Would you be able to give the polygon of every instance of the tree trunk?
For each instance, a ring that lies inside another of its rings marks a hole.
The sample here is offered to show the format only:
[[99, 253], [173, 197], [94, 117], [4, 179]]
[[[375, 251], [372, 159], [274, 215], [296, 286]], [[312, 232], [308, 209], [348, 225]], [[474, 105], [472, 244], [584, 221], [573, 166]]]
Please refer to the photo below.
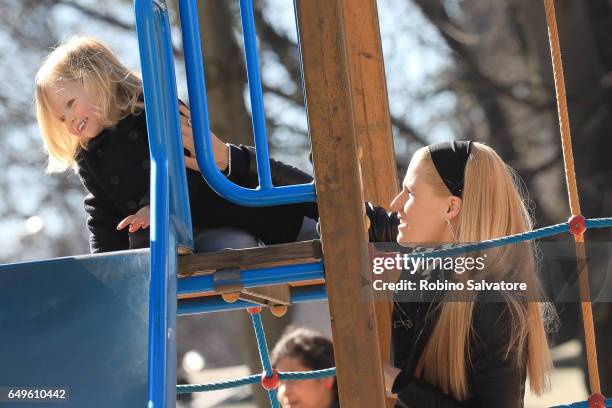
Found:
[[245, 105], [244, 92], [246, 81], [246, 74], [243, 50], [238, 46], [234, 33], [235, 17], [228, 1], [199, 1], [199, 19], [202, 45], [205, 67], [209, 112], [212, 130], [224, 141], [234, 143], [253, 144], [251, 120]]

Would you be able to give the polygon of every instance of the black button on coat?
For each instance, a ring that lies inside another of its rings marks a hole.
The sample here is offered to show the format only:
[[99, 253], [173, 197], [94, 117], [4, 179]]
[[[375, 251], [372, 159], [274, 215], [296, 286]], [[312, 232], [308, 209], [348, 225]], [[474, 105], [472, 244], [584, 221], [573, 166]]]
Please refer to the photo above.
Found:
[[[129, 249], [128, 228], [118, 231], [116, 227], [120, 221], [149, 203], [150, 158], [145, 113], [125, 117], [112, 129], [106, 129], [90, 141], [87, 150], [81, 149], [76, 156], [79, 176], [88, 193], [84, 200], [85, 208], [88, 214], [87, 226], [90, 231], [90, 247], [92, 252], [104, 252]], [[313, 214], [313, 204], [298, 204], [268, 207], [245, 207], [227, 201], [211, 189], [200, 174], [190, 169], [186, 169], [193, 229], [199, 229], [228, 226], [241, 228], [257, 237], [267, 244], [275, 244], [295, 241], [304, 217]], [[247, 147], [231, 146], [232, 171], [229, 179], [242, 185], [257, 184], [256, 176], [249, 172], [254, 166], [250, 163], [251, 155]], [[310, 177], [295, 169], [297, 177]]]

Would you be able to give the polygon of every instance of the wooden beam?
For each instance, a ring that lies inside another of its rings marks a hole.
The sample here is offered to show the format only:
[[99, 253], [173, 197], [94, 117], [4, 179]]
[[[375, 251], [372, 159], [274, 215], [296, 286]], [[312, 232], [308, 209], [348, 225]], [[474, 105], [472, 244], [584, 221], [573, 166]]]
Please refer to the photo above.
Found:
[[191, 254], [178, 257], [178, 272], [180, 276], [187, 276], [197, 274], [210, 274], [217, 270], [234, 268], [239, 269], [248, 269], [307, 263], [322, 260], [322, 253], [321, 242], [317, 240], [308, 241], [254, 248], [240, 249], [229, 249], [218, 252]]
[[[178, 257], [178, 263], [179, 279], [194, 275], [209, 275], [223, 269], [239, 269], [243, 270], [259, 268], [300, 264], [322, 260], [322, 249], [320, 240], [308, 241], [262, 247], [242, 249], [229, 249], [211, 253], [189, 254]], [[290, 287], [296, 284], [285, 284], [248, 288], [237, 288], [235, 293], [224, 293], [225, 299], [231, 299], [236, 300], [241, 299], [264, 305], [274, 306], [290, 304]], [[183, 295], [179, 295], [177, 299], [183, 299], [203, 297], [215, 295], [221, 292], [205, 292]], [[320, 284], [322, 280], [310, 281], [310, 284]]]
[[[352, 104], [354, 108], [354, 118], [359, 145], [362, 152], [360, 163], [362, 174], [365, 200], [387, 209], [398, 191], [398, 182], [386, 81], [377, 7], [375, 0], [352, 0], [343, 2], [343, 10], [346, 24], [345, 28], [349, 63], [348, 68], [352, 89]], [[392, 302], [383, 300], [375, 302], [380, 352], [384, 362], [390, 362], [390, 351]], [[386, 403], [388, 407], [394, 406], [394, 400], [390, 399]]]
[[379, 351], [375, 310], [372, 300], [372, 287], [362, 283], [369, 278], [370, 271], [367, 247], [367, 235], [359, 160], [356, 116], [353, 101], [351, 76], [348, 69], [350, 61], [347, 51], [347, 24], [343, 0], [298, 0], [296, 4], [300, 36], [306, 95], [318, 200], [332, 330], [341, 407], [385, 407], [385, 397], [381, 357]]

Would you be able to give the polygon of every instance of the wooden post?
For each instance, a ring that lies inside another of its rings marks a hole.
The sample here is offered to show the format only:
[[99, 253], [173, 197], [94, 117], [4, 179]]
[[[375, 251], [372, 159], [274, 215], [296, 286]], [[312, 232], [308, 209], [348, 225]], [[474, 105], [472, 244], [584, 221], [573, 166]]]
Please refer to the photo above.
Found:
[[361, 173], [359, 162], [358, 129], [354, 104], [352, 79], [349, 70], [350, 61], [347, 49], [347, 29], [350, 25], [346, 20], [344, 0], [298, 0], [296, 4], [300, 34], [309, 123], [311, 136], [328, 294], [341, 406], [377, 408], [386, 406], [382, 366], [371, 285], [364, 284], [370, 275]]
[[[352, 99], [354, 118], [359, 145], [363, 153], [360, 161], [362, 174], [365, 200], [382, 207], [388, 208], [392, 200], [398, 192], [398, 183], [385, 73], [376, 0], [352, 0], [344, 2], [345, 29], [349, 63], [348, 66], [352, 91]], [[389, 300], [375, 301], [380, 352], [383, 362], [390, 362], [391, 316], [393, 303]], [[392, 399], [388, 399], [387, 406], [392, 407], [396, 401]]]

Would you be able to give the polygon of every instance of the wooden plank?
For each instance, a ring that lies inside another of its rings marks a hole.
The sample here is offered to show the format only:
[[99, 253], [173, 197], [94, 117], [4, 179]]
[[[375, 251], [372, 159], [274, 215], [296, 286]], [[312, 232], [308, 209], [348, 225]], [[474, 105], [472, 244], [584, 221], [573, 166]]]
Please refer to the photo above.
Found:
[[[358, 141], [362, 152], [360, 162], [362, 174], [365, 200], [387, 209], [398, 191], [398, 183], [388, 99], [377, 7], [375, 0], [353, 0], [344, 4], [346, 38], [349, 61], [348, 67], [352, 88], [352, 101]], [[390, 363], [391, 315], [393, 302], [385, 301], [375, 302], [380, 352], [384, 362]], [[394, 406], [394, 400], [390, 399], [386, 403], [388, 407]]]
[[298, 0], [296, 4], [301, 46], [313, 158], [315, 171], [323, 250], [325, 257], [327, 287], [341, 407], [386, 407], [381, 357], [379, 351], [375, 310], [372, 300], [372, 287], [361, 283], [369, 276], [367, 238], [357, 141], [357, 127], [352, 99], [352, 82], [347, 68], [350, 63], [346, 50], [346, 18], [343, 12], [343, 0]]
[[244, 289], [241, 292], [240, 298], [246, 300], [248, 296], [259, 299], [267, 305], [278, 305], [282, 304], [286, 305], [290, 304], [290, 286], [285, 284], [283, 285], [276, 285]]
[[321, 242], [317, 240], [308, 241], [254, 248], [240, 249], [230, 249], [217, 252], [192, 254], [178, 257], [178, 270], [180, 276], [187, 276], [197, 274], [210, 274], [217, 270], [233, 268], [242, 269], [248, 269], [306, 263], [322, 260], [322, 253]]

